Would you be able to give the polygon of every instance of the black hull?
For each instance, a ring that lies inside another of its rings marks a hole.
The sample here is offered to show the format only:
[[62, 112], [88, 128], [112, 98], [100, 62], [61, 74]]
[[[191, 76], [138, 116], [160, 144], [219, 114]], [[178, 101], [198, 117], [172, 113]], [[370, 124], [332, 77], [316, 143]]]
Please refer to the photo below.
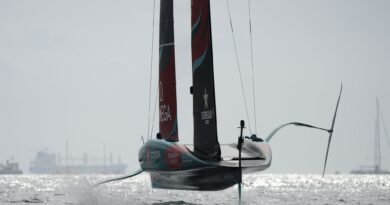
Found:
[[166, 172], [154, 172], [150, 173], [151, 180], [153, 189], [154, 188], [168, 189], [187, 190], [216, 191], [225, 189], [230, 187], [238, 183], [239, 181], [240, 172], [239, 168], [225, 167], [209, 167], [195, 170], [180, 171]]
[[[224, 154], [224, 160], [216, 161], [204, 161], [196, 157], [189, 149], [193, 146], [188, 145], [186, 146], [164, 140], [149, 140], [140, 150], [139, 159], [142, 170], [146, 172], [150, 173], [152, 188], [187, 190], [192, 190], [213, 191], [226, 189], [239, 183], [240, 175], [241, 171], [238, 164], [239, 161], [237, 157], [238, 151], [235, 144], [221, 146]], [[245, 140], [242, 151], [242, 173], [250, 173], [262, 171], [266, 169], [271, 165], [272, 157], [271, 151], [269, 145], [264, 142], [255, 142], [251, 140]], [[229, 152], [234, 155], [228, 155]]]

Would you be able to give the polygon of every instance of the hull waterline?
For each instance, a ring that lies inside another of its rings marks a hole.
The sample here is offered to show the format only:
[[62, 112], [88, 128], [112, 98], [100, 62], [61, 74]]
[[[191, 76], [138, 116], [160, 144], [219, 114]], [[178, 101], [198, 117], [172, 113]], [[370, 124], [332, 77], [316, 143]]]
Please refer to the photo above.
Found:
[[[203, 160], [199, 158], [191, 151], [189, 147], [175, 142], [169, 142], [165, 140], [148, 140], [139, 151], [139, 160], [141, 168], [150, 174], [152, 186], [154, 188], [190, 190], [196, 190], [213, 191], [225, 189], [239, 183], [241, 171], [238, 165], [238, 159], [234, 154], [238, 155], [238, 152], [226, 157], [224, 160], [212, 161]], [[254, 142], [250, 140], [245, 140], [243, 149], [242, 168], [242, 173], [249, 173], [261, 171], [267, 169], [271, 164], [271, 152], [268, 143], [260, 142]], [[221, 146], [223, 150], [236, 151], [235, 144], [230, 144], [225, 147]]]

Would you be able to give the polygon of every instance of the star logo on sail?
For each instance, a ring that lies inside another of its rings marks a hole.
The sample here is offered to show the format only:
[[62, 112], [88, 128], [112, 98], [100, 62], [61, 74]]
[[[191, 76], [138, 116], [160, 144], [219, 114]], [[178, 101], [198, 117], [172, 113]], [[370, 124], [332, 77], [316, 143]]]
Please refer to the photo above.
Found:
[[203, 100], [204, 98], [204, 109], [207, 110], [208, 110], [208, 96], [206, 88], [204, 90]]
[[207, 126], [210, 122], [210, 119], [212, 119], [212, 115], [213, 115], [211, 110], [209, 110], [208, 99], [209, 96], [207, 92], [207, 90], [205, 87], [203, 96], [204, 102], [204, 110], [206, 111], [201, 112], [201, 119], [205, 121], [204, 122]]

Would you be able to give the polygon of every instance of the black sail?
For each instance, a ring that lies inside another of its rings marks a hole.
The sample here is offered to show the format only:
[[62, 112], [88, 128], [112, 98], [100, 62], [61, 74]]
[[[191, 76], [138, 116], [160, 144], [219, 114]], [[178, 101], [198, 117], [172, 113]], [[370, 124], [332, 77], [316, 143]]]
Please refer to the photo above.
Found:
[[160, 123], [159, 124], [161, 137], [169, 141], [178, 141], [178, 133], [177, 106], [176, 91], [175, 68], [174, 34], [173, 7], [173, 0], [161, 0], [160, 15], [160, 24], [159, 47], [159, 119]]
[[220, 146], [218, 141], [217, 130], [216, 105], [215, 100], [215, 92], [213, 66], [212, 39], [211, 31], [210, 8], [210, 0], [192, 0], [191, 11], [192, 9], [192, 60], [193, 82], [192, 92], [193, 96], [194, 137], [194, 151], [197, 156], [204, 159], [215, 160], [220, 160], [221, 156]]

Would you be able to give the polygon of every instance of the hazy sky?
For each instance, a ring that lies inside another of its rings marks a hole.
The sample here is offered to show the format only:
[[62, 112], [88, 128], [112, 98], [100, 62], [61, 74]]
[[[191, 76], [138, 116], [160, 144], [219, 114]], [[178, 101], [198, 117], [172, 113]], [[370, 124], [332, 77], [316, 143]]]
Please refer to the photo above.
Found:
[[[107, 1], [0, 0], [0, 163], [13, 156], [25, 171], [39, 149], [47, 148], [52, 152], [65, 154], [65, 141], [69, 141], [72, 157], [80, 156], [85, 152], [95, 156], [102, 156], [104, 143], [114, 157], [120, 155], [123, 162], [129, 163], [129, 170], [138, 169], [138, 151], [142, 143], [140, 136], [147, 136], [149, 76], [151, 53], [153, 0]], [[292, 121], [300, 121], [328, 128], [330, 125], [341, 81], [344, 85], [344, 92], [341, 102], [328, 162], [328, 174], [337, 170], [345, 173], [361, 165], [371, 165], [373, 161], [375, 113], [375, 98], [379, 96], [383, 114], [390, 130], [390, 0], [293, 0], [252, 0], [253, 46], [254, 53], [257, 120], [258, 135], [265, 136], [281, 123]], [[211, 5], [215, 64], [215, 75], [219, 142], [224, 143], [236, 142], [239, 120], [246, 119], [225, 0], [212, 0]], [[273, 164], [267, 172], [312, 173], [321, 173], [327, 141], [327, 133], [295, 127], [290, 127], [280, 132], [270, 143], [273, 151]], [[193, 134], [192, 117], [192, 96], [188, 93], [191, 82], [190, 21], [190, 0], [175, 0], [175, 28], [179, 124], [179, 138], [184, 143], [191, 143]], [[250, 50], [247, 1], [231, 0], [231, 10], [241, 66], [251, 114], [251, 125], [254, 130], [251, 88]], [[383, 167], [390, 169], [390, 146], [383, 135]], [[156, 43], [153, 64], [153, 97], [155, 93], [158, 56]], [[158, 26], [154, 38], [157, 43]], [[158, 12], [155, 21], [157, 27]]]

